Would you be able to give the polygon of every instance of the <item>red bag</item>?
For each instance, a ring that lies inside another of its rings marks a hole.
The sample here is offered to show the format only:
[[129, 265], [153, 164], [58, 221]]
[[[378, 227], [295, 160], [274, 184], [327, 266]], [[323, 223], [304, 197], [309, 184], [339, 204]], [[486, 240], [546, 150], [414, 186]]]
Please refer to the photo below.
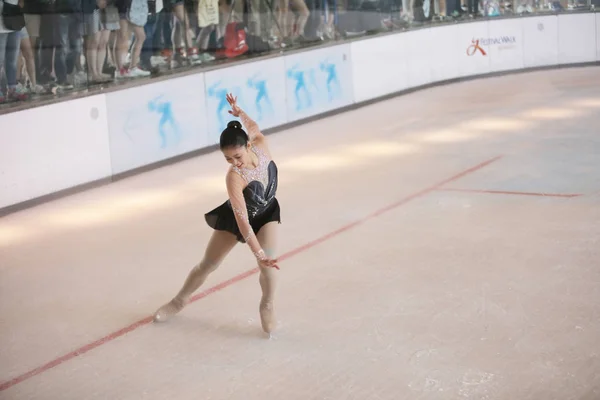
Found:
[[241, 25], [235, 22], [232, 22], [227, 25], [223, 41], [224, 49], [217, 52], [220, 53], [228, 58], [232, 58], [243, 54], [248, 51], [248, 46], [246, 42], [246, 34], [245, 30], [241, 26]]

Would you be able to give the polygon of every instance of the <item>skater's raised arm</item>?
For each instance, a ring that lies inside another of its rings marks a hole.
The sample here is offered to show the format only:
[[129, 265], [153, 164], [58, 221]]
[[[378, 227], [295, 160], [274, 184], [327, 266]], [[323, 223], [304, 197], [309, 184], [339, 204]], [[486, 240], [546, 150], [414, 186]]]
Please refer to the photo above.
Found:
[[245, 184], [244, 180], [239, 174], [232, 170], [227, 173], [226, 184], [229, 197], [238, 227], [245, 241], [249, 246], [252, 252], [261, 266], [266, 267], [274, 267], [278, 269], [280, 268], [276, 265], [276, 261], [267, 257], [254, 232], [248, 218], [246, 203], [243, 195], [243, 191]]
[[264, 137], [259, 128], [257, 123], [244, 112], [237, 104], [237, 98], [231, 94], [227, 94], [227, 99], [232, 109], [228, 112], [236, 117], [239, 117], [242, 121], [242, 123], [246, 129], [250, 142], [254, 143], [262, 141]]

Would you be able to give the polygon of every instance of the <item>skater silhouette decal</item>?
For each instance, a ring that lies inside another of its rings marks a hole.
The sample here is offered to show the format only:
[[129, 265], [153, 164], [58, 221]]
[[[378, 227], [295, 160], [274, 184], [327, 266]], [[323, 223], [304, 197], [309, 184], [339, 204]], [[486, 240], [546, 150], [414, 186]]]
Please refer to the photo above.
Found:
[[255, 74], [255, 75], [248, 79], [247, 84], [248, 88], [249, 88], [256, 92], [254, 101], [257, 112], [257, 121], [262, 121], [265, 116], [265, 112], [270, 115], [274, 113], [274, 109], [269, 96], [267, 88], [267, 83], [266, 79], [262, 78], [259, 73]]
[[327, 74], [326, 79], [326, 85], [328, 93], [328, 99], [331, 103], [335, 98], [341, 97], [341, 87], [339, 79], [338, 80], [336, 65], [328, 60], [327, 59], [320, 64], [320, 69]]
[[342, 52], [339, 56], [330, 54], [311, 60], [299, 59], [297, 63], [290, 64], [286, 71], [286, 78], [287, 96], [289, 100], [288, 111], [293, 119], [315, 114], [339, 105], [347, 101], [343, 88], [344, 69], [343, 58], [345, 56]]
[[153, 113], [158, 113], [161, 117], [159, 123], [158, 130], [161, 141], [160, 147], [164, 149], [167, 147], [167, 138], [170, 136], [174, 138], [177, 143], [180, 138], [180, 131], [177, 123], [176, 123], [172, 109], [172, 102], [163, 100], [164, 95], [161, 95], [148, 102], [148, 110]]
[[219, 80], [208, 88], [207, 93], [209, 97], [215, 98], [218, 102], [216, 109], [216, 112], [220, 130], [224, 129], [230, 119], [230, 115], [227, 110], [229, 106], [225, 96], [229, 93], [231, 93], [238, 98], [238, 104], [246, 109], [240, 86], [228, 87], [224, 86], [222, 80]]
[[296, 110], [299, 111], [306, 108], [310, 108], [312, 104], [312, 100], [311, 95], [306, 86], [305, 77], [305, 71], [298, 69], [298, 63], [291, 68], [287, 70], [287, 76], [296, 82], [294, 93], [295, 97], [296, 106]]

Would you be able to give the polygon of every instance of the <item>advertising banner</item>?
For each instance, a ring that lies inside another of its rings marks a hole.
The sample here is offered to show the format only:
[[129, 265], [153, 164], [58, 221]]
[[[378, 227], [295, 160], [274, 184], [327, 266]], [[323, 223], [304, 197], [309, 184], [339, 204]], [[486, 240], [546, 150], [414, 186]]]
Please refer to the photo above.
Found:
[[460, 56], [459, 61], [459, 76], [463, 77], [475, 75], [485, 74], [490, 72], [490, 47], [500, 45], [496, 38], [489, 37], [489, 24], [486, 20], [482, 22], [478, 22], [462, 24], [458, 26], [458, 48]]
[[489, 22], [489, 37], [485, 40], [479, 41], [488, 44], [490, 63], [490, 72], [496, 72], [510, 70], [523, 69], [523, 28], [521, 19], [504, 19], [506, 20], [492, 21]]
[[105, 95], [97, 95], [6, 114], [0, 117], [0, 209], [8, 206], [107, 177], [111, 175], [106, 105]]
[[595, 14], [587, 13], [589, 14], [576, 14], [572, 15], [562, 14], [558, 16], [558, 59], [560, 64], [591, 62], [596, 61], [596, 21]]
[[237, 119], [228, 113], [230, 109], [226, 99], [226, 94], [231, 93], [237, 96], [239, 105], [251, 118], [255, 120], [262, 130], [287, 123], [285, 65], [283, 56], [267, 60], [243, 64], [237, 66], [210, 71], [205, 74], [206, 98], [206, 105], [208, 113], [208, 128], [211, 145], [218, 143], [220, 134], [230, 120]]
[[285, 56], [285, 67], [287, 110], [288, 121], [293, 121], [319, 114], [351, 104], [353, 100], [352, 79], [352, 64], [350, 56], [350, 45], [344, 44]]
[[113, 174], [116, 174], [205, 147], [211, 144], [207, 132], [207, 117], [203, 74], [195, 74], [179, 78], [166, 80], [107, 94], [108, 121]]
[[442, 26], [431, 29], [430, 40], [430, 44], [427, 45], [426, 49], [431, 55], [431, 62], [430, 69], [432, 82], [437, 82], [452, 79], [459, 77], [459, 61], [463, 59], [465, 48], [458, 38], [459, 30], [459, 25], [451, 25], [449, 26]]
[[536, 16], [522, 19], [523, 29], [523, 63], [525, 68], [544, 66], [550, 66], [558, 64], [558, 16], [544, 16], [540, 17]]

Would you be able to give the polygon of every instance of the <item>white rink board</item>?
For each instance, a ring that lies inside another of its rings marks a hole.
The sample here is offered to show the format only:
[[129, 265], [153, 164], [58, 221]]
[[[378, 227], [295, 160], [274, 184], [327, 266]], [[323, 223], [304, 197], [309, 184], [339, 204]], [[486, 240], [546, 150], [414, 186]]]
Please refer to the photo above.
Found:
[[597, 52], [596, 43], [596, 19], [594, 14], [586, 14], [568, 15], [564, 14], [558, 16], [558, 54], [559, 64], [563, 64], [592, 62], [596, 60]]
[[523, 63], [525, 68], [558, 65], [558, 16], [547, 16], [539, 17], [535, 17], [530, 17], [522, 19], [524, 40]]
[[[103, 178], [214, 145], [229, 116], [221, 98], [228, 91], [238, 94], [241, 104], [264, 130], [340, 108], [431, 83], [504, 71], [517, 71], [524, 68], [564, 65], [600, 61], [600, 14], [589, 13], [563, 14], [453, 24], [366, 38], [347, 43], [268, 58], [238, 65], [147, 84], [103, 95], [93, 96], [0, 116], [0, 208]], [[57, 130], [56, 120], [67, 121]]]
[[205, 74], [206, 98], [206, 103], [208, 115], [208, 128], [211, 145], [218, 143], [220, 134], [230, 120], [237, 119], [227, 112], [231, 109], [225, 99], [225, 94], [229, 92], [237, 96], [239, 105], [256, 121], [261, 129], [265, 129], [284, 124], [287, 120], [285, 81], [284, 71], [285, 69], [283, 56], [271, 59], [210, 71]]
[[107, 95], [107, 105], [109, 116], [109, 132], [113, 174], [120, 173], [205, 147], [211, 144], [208, 137], [207, 129], [204, 82], [203, 73], [158, 82], [112, 93]]
[[489, 21], [489, 34], [490, 42], [489, 46], [490, 68], [490, 72], [497, 72], [511, 70], [516, 70], [524, 68], [523, 53], [523, 20], [517, 19], [508, 19], [501, 21]]
[[596, 60], [600, 62], [600, 13], [597, 13], [595, 17], [596, 19], [596, 50], [597, 48], [596, 55]]
[[285, 82], [287, 105], [287, 117], [290, 122], [316, 115], [352, 104], [354, 97], [353, 93], [352, 64], [350, 45], [344, 44], [325, 48], [284, 56], [285, 68]]
[[0, 209], [9, 206], [111, 176], [109, 145], [107, 132], [107, 116], [105, 95], [98, 95], [7, 114], [0, 116]]
[[439, 27], [435, 29], [431, 29], [430, 39], [433, 46], [427, 50], [431, 55], [430, 71], [432, 82], [437, 82], [452, 79], [459, 77], [459, 59], [462, 58], [464, 50], [463, 46], [459, 46], [459, 42], [458, 38], [459, 32], [459, 25], [451, 25]]
[[358, 103], [408, 88], [407, 59], [402, 55], [405, 48], [401, 35], [390, 35], [385, 37], [362, 40], [351, 43], [351, 49], [353, 64], [353, 77], [354, 101]]

